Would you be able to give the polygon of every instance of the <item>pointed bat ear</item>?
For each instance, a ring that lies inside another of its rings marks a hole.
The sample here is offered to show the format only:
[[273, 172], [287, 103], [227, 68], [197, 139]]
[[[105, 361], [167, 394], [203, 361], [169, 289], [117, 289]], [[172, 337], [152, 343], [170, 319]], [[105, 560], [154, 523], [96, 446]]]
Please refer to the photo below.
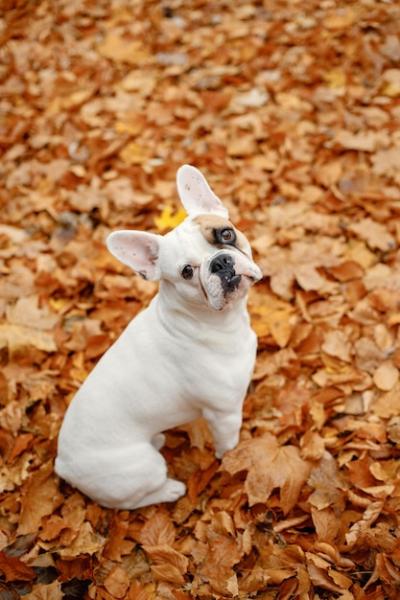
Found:
[[160, 245], [161, 236], [155, 234], [139, 231], [122, 230], [111, 233], [106, 240], [106, 244], [109, 251], [119, 260], [126, 265], [130, 267], [145, 279], [152, 280], [157, 280], [161, 278], [161, 273], [159, 261]]
[[202, 173], [197, 169], [190, 165], [184, 165], [177, 171], [177, 188], [182, 203], [189, 216], [193, 217], [199, 214], [209, 213], [218, 215], [223, 217], [228, 218], [228, 212], [219, 199], [212, 191]]

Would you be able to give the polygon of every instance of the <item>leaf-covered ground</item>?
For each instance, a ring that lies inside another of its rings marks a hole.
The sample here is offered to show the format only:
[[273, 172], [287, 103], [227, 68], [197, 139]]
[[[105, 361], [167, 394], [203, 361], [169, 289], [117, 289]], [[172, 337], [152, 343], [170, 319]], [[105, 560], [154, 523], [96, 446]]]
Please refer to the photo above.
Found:
[[[39, 600], [80, 599], [181, 600], [222, 598], [380, 600], [399, 598], [400, 590], [400, 381], [400, 67], [400, 4], [362, 0], [356, 2], [314, 1], [96, 0], [4, 1], [0, 30], [1, 191], [0, 260], [0, 450], [0, 598], [7, 600], [23, 597]], [[173, 181], [178, 167], [187, 162], [201, 168], [230, 209], [234, 222], [248, 235], [266, 278], [251, 293], [250, 309], [259, 340], [258, 362], [245, 405], [240, 446], [216, 462], [208, 433], [202, 422], [169, 432], [164, 452], [173, 475], [187, 482], [188, 494], [177, 503], [130, 512], [105, 511], [56, 478], [52, 469], [60, 423], [70, 399], [104, 351], [155, 292], [155, 286], [135, 277], [106, 253], [105, 234], [118, 227], [165, 231], [181, 218]]]

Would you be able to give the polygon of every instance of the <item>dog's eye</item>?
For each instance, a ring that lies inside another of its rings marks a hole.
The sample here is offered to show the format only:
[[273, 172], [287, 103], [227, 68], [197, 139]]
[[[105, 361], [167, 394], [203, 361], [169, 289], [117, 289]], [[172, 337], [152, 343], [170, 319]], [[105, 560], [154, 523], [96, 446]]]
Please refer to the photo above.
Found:
[[236, 240], [236, 234], [234, 230], [230, 228], [224, 228], [226, 229], [222, 229], [219, 233], [219, 236], [221, 240], [222, 243], [226, 243], [231, 244], [235, 242]]
[[192, 279], [194, 273], [193, 268], [190, 264], [184, 266], [181, 272], [182, 277], [186, 280], [188, 280]]

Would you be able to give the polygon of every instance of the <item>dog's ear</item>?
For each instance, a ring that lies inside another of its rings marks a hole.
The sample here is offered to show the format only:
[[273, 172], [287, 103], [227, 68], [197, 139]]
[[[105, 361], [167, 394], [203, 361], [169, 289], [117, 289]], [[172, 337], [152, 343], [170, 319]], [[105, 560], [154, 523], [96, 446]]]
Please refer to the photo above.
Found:
[[212, 191], [202, 173], [197, 169], [190, 165], [184, 165], [177, 171], [177, 187], [180, 198], [185, 209], [189, 216], [193, 217], [200, 214], [209, 213], [218, 215], [223, 217], [228, 218], [228, 212], [219, 199]]
[[160, 279], [161, 273], [159, 263], [160, 242], [161, 236], [147, 232], [128, 230], [112, 232], [106, 239], [106, 244], [109, 251], [118, 259], [141, 275], [144, 279], [151, 280], [156, 280]]

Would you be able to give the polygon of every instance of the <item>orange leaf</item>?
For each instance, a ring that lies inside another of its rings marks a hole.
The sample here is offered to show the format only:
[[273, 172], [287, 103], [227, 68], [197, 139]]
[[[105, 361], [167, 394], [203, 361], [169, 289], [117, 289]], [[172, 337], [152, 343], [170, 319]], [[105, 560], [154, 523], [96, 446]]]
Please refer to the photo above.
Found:
[[274, 488], [281, 488], [280, 503], [285, 515], [295, 505], [301, 489], [308, 477], [311, 466], [308, 462], [303, 460], [297, 447], [289, 445], [279, 447], [277, 439], [273, 436], [268, 434], [263, 437], [247, 440], [239, 444], [237, 448], [227, 454], [223, 459], [222, 468], [232, 474], [245, 470], [248, 474], [245, 483], [245, 489], [249, 500], [249, 504], [253, 505], [259, 502], [265, 503], [271, 494]]
[[184, 555], [165, 544], [161, 545], [153, 546], [144, 546], [144, 549], [153, 563], [151, 569], [156, 578], [160, 580], [178, 584], [184, 583], [184, 579], [183, 575], [186, 573], [189, 563], [188, 559]]
[[166, 511], [160, 510], [152, 518], [147, 521], [138, 537], [139, 541], [144, 545], [151, 546], [156, 546], [162, 544], [172, 545], [175, 539], [175, 529], [169, 515]]
[[4, 575], [6, 582], [11, 581], [30, 581], [36, 577], [35, 571], [19, 559], [15, 557], [9, 556], [3, 552], [0, 552], [0, 571], [2, 571]]
[[54, 476], [52, 476], [53, 472], [52, 462], [47, 462], [40, 470], [33, 473], [24, 488], [21, 502], [22, 508], [18, 531], [18, 535], [36, 532], [40, 525], [43, 517], [52, 513], [55, 509], [62, 501], [62, 497], [58, 489], [58, 485]]

